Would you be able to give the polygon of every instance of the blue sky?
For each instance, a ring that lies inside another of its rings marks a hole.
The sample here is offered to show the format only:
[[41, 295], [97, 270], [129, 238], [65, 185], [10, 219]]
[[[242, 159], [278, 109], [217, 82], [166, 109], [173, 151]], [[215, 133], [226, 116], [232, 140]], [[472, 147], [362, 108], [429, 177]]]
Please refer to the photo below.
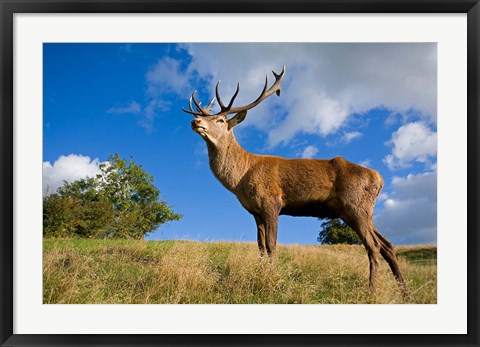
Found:
[[[174, 239], [255, 241], [256, 235], [255, 221], [240, 205], [236, 198], [215, 179], [209, 168], [205, 142], [190, 129], [191, 116], [182, 112], [193, 90], [198, 90], [198, 97], [206, 103], [213, 97], [216, 81], [221, 80], [221, 95], [228, 100], [239, 80], [241, 90], [236, 102], [239, 106], [253, 101], [262, 89], [266, 73], [272, 81], [271, 69], [279, 72], [284, 64], [287, 70], [282, 83], [281, 97], [272, 96], [250, 112], [244, 122], [234, 129], [239, 143], [249, 152], [290, 157], [330, 158], [337, 155], [379, 171], [385, 180], [385, 188], [377, 201], [375, 221], [380, 231], [396, 244], [436, 243], [437, 77], [437, 49], [434, 43], [368, 44], [223, 43], [197, 44], [45, 44], [44, 48], [43, 170], [44, 185], [54, 189], [64, 180], [70, 181], [96, 173], [99, 164], [115, 152], [125, 159], [131, 156], [153, 176], [163, 199], [177, 212], [185, 215], [181, 221], [168, 223], [149, 235], [147, 239]], [[279, 228], [279, 242], [287, 244], [315, 244], [321, 223], [318, 219], [281, 216]]]

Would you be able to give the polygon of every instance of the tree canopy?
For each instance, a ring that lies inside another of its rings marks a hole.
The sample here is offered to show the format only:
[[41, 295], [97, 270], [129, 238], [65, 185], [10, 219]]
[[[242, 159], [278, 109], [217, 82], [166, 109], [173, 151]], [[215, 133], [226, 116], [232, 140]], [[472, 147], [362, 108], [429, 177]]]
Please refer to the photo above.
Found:
[[166, 202], [159, 200], [160, 192], [153, 182], [153, 177], [145, 171], [141, 166], [134, 163], [133, 158], [129, 161], [120, 158], [118, 154], [114, 154], [105, 162], [99, 165], [100, 173], [93, 178], [89, 177], [72, 182], [66, 182], [54, 193], [43, 198], [43, 216], [44, 236], [55, 237], [115, 238], [142, 239], [146, 234], [155, 230], [163, 223], [174, 220], [179, 220], [182, 216], [172, 211]]
[[319, 233], [317, 240], [323, 244], [362, 244], [360, 239], [353, 229], [350, 228], [346, 223], [339, 219], [329, 219], [321, 224], [322, 229]]

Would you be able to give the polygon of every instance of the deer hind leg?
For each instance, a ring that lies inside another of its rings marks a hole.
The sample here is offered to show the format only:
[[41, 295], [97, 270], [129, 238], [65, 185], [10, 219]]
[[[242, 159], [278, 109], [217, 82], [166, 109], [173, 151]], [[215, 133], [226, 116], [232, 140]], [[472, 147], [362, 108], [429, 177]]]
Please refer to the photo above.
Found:
[[401, 289], [405, 298], [407, 299], [411, 299], [411, 294], [407, 286], [401, 273], [395, 251], [393, 245], [375, 229], [374, 230], [375, 236], [377, 237], [381, 245], [380, 252], [382, 256], [387, 262]]
[[378, 273], [379, 261], [378, 261], [380, 253], [380, 248], [378, 244], [373, 236], [371, 232], [367, 231], [365, 233], [364, 247], [366, 248], [369, 259], [370, 273], [369, 284], [369, 288], [372, 293], [375, 293], [376, 291], [378, 280]]
[[265, 225], [264, 221], [260, 216], [256, 215], [254, 215], [255, 220], [257, 225], [257, 243], [260, 253], [260, 257], [264, 256], [267, 249], [266, 246]]
[[370, 218], [354, 214], [343, 218], [342, 218], [357, 234], [360, 238], [368, 254], [370, 271], [369, 284], [369, 288], [372, 293], [375, 293], [377, 288], [379, 260], [381, 246], [374, 232], [375, 229], [373, 223]]

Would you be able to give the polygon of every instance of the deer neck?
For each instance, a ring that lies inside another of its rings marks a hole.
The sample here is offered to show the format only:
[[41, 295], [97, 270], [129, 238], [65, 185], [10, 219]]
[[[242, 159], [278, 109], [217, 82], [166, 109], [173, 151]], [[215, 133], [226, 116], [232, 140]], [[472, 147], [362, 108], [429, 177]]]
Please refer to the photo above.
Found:
[[207, 141], [207, 145], [210, 165], [212, 171], [215, 176], [225, 187], [231, 191], [234, 191], [250, 167], [253, 155], [244, 150], [237, 142], [232, 131], [225, 141], [214, 143]]

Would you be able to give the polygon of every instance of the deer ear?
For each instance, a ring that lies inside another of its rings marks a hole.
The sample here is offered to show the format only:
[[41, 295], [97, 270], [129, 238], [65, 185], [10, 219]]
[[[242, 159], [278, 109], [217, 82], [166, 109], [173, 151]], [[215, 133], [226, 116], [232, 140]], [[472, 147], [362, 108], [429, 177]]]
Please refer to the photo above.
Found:
[[229, 129], [233, 128], [235, 126], [240, 123], [245, 119], [247, 112], [247, 110], [239, 112], [237, 114], [230, 119], [228, 121]]

